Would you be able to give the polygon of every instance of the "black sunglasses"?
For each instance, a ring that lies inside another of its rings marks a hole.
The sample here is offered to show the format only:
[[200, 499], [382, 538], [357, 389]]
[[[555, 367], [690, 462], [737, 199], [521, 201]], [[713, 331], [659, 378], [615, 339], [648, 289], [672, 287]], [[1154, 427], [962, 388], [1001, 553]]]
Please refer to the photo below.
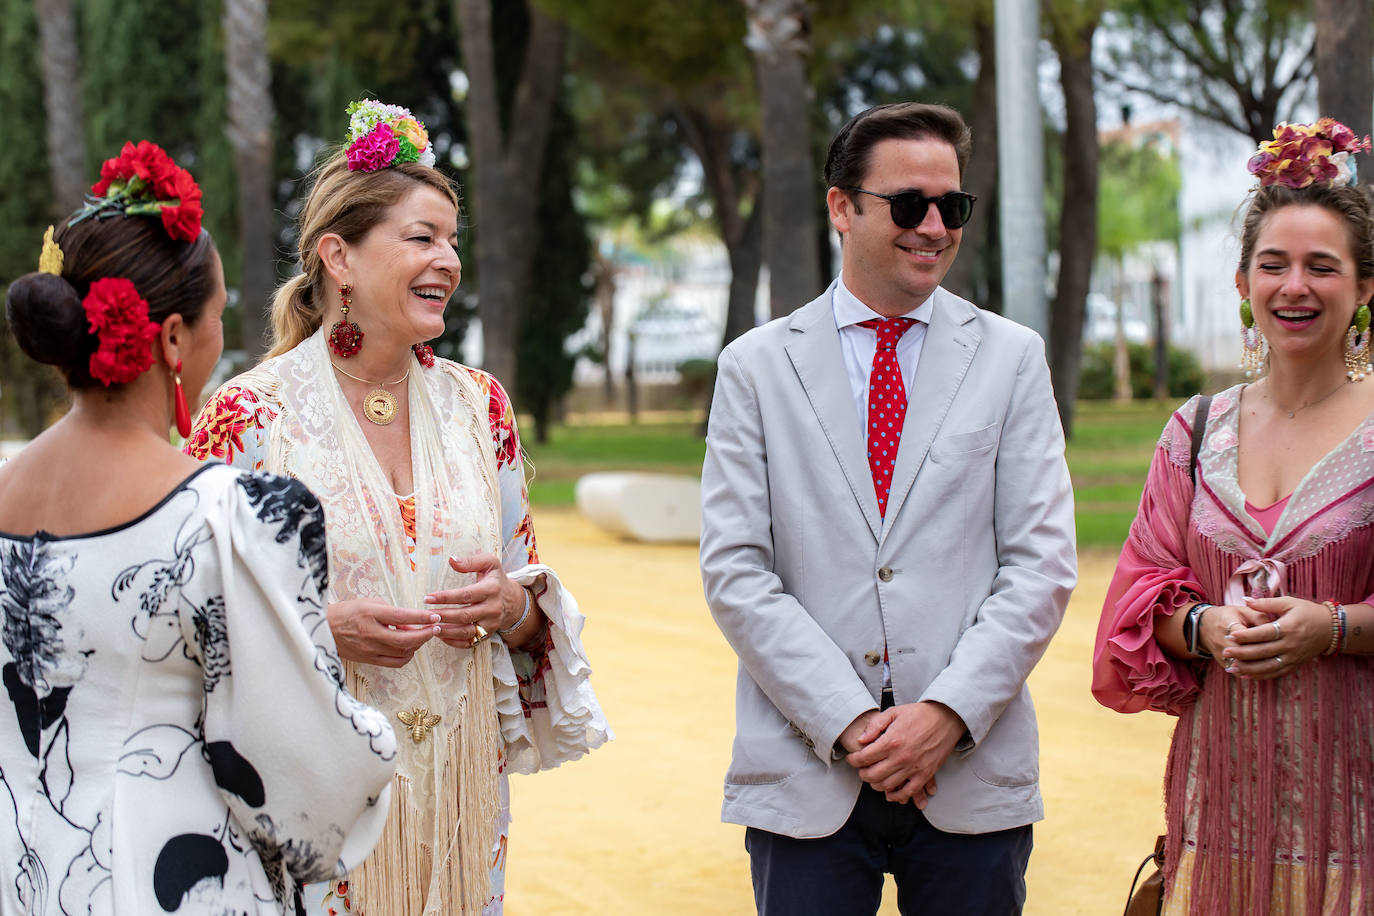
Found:
[[885, 200], [889, 203], [891, 219], [899, 228], [910, 229], [919, 226], [926, 216], [930, 204], [934, 203], [944, 226], [948, 229], [959, 229], [970, 219], [976, 195], [961, 191], [950, 191], [936, 197], [926, 196], [919, 191], [905, 191], [892, 195], [881, 194], [857, 187], [843, 187], [840, 189], [862, 193]]

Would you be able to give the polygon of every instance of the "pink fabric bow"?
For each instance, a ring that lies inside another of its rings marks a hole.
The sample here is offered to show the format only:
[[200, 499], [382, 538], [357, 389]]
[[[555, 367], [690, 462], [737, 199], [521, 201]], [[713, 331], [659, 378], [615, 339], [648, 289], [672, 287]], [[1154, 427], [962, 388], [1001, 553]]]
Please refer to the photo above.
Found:
[[1286, 594], [1286, 566], [1282, 561], [1266, 557], [1249, 559], [1235, 569], [1226, 585], [1224, 599], [1226, 604], [1236, 606], [1245, 606], [1244, 599], [1248, 594], [1254, 597], [1276, 597]]

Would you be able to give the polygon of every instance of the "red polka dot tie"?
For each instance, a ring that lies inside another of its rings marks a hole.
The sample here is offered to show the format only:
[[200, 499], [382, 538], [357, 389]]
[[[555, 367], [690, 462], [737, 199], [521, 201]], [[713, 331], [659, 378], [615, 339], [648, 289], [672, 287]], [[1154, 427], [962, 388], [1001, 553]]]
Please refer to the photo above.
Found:
[[895, 461], [907, 406], [907, 398], [895, 349], [899, 340], [915, 323], [914, 319], [895, 318], [883, 320], [874, 319], [860, 322], [860, 326], [876, 330], [877, 346], [871, 371], [868, 404], [867, 453], [880, 515], [885, 515]]

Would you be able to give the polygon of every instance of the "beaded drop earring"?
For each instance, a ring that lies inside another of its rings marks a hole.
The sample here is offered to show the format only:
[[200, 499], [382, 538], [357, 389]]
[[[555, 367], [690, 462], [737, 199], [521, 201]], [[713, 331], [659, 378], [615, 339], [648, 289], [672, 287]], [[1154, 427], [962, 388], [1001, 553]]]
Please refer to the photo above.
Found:
[[1243, 346], [1242, 357], [1239, 366], [1244, 371], [1246, 378], [1253, 378], [1262, 371], [1266, 352], [1266, 341], [1255, 324], [1252, 307], [1249, 298], [1243, 298], [1240, 303], [1240, 315], [1242, 327], [1241, 337]]
[[341, 318], [331, 328], [328, 339], [331, 349], [342, 358], [350, 358], [359, 352], [364, 334], [357, 324], [348, 319], [351, 303], [352, 285], [345, 283], [339, 287]]
[[1370, 362], [1370, 339], [1371, 309], [1366, 303], [1357, 308], [1352, 323], [1346, 334], [1346, 342], [1344, 360], [1347, 371], [1347, 378], [1353, 381], [1361, 381], [1369, 374], [1374, 373], [1374, 368]]

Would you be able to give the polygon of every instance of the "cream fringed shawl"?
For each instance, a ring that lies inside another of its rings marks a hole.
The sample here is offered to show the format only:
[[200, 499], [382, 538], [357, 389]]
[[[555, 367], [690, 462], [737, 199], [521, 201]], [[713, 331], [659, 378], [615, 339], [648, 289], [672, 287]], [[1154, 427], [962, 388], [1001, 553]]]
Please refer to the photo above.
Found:
[[[484, 394], [469, 375], [445, 360], [428, 370], [412, 369], [408, 389], [416, 516], [415, 571], [410, 568], [397, 496], [373, 455], [332, 373], [322, 330], [285, 355], [245, 375], [243, 383], [277, 400], [282, 407], [267, 444], [266, 468], [300, 478], [325, 506], [330, 565], [330, 602], [370, 596], [397, 607], [422, 608], [425, 594], [466, 584], [474, 578], [451, 570], [446, 557], [502, 552], [497, 465]], [[400, 755], [387, 826], [372, 855], [352, 876], [353, 910], [369, 916], [451, 916], [480, 913], [490, 896], [489, 852], [495, 836], [499, 791], [496, 761], [501, 740], [493, 688], [493, 642], [468, 651], [431, 639], [401, 669], [346, 662], [350, 690], [362, 701], [385, 711], [398, 729]], [[396, 714], [418, 708], [441, 718], [420, 742], [404, 732]]]

